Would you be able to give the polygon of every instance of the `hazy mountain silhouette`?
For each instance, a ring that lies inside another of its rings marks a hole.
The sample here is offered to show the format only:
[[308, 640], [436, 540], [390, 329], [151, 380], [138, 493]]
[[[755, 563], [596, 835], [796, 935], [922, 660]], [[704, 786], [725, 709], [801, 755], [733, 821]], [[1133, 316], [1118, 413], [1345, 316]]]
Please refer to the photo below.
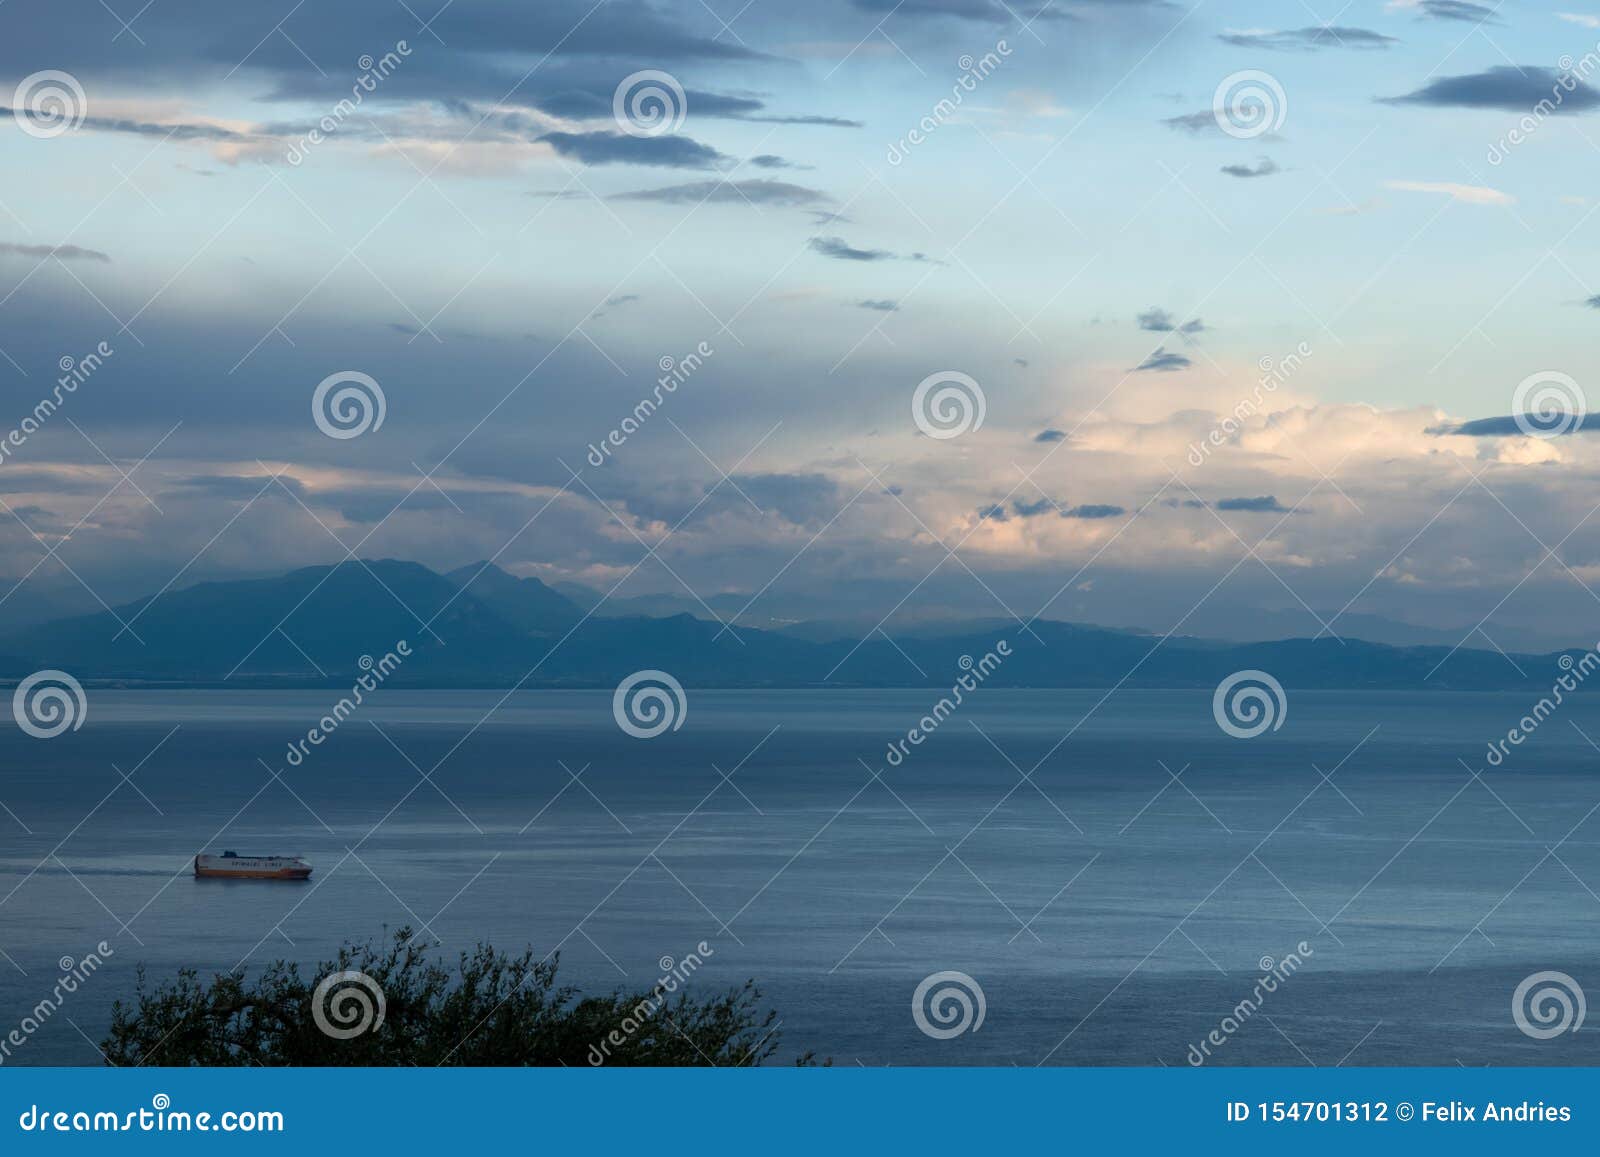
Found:
[[951, 686], [967, 667], [1005, 641], [1011, 652], [985, 680], [988, 686], [1080, 687], [1211, 687], [1238, 669], [1263, 668], [1291, 688], [1497, 689], [1547, 687], [1559, 672], [1555, 657], [1430, 646], [1401, 647], [1329, 638], [1238, 644], [1188, 637], [1159, 638], [1130, 631], [1041, 620], [1026, 628], [1008, 620], [982, 620], [888, 637], [819, 638], [718, 624], [682, 614], [663, 618], [602, 618], [537, 579], [521, 579], [481, 562], [443, 576], [411, 561], [375, 560], [301, 569], [275, 578], [206, 583], [140, 600], [106, 612], [61, 619], [0, 636], [0, 677], [15, 679], [42, 668], [60, 668], [82, 680], [211, 684], [346, 685], [358, 672], [362, 656], [380, 658], [405, 640], [411, 652], [387, 682], [415, 686], [611, 686], [644, 667], [668, 671], [686, 685], [763, 687], [868, 686]]

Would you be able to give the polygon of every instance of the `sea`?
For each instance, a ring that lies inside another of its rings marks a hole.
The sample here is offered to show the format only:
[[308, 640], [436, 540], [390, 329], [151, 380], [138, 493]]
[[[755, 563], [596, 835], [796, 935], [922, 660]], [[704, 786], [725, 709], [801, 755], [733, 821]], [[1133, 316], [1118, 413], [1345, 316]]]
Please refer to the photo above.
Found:
[[[946, 713], [931, 690], [688, 691], [661, 734], [643, 738], [620, 726], [611, 692], [381, 690], [347, 717], [328, 720], [339, 692], [89, 690], [80, 726], [46, 740], [0, 727], [0, 1037], [16, 1031], [4, 1065], [98, 1065], [113, 1001], [131, 997], [137, 977], [255, 970], [283, 958], [313, 971], [345, 942], [382, 939], [409, 925], [449, 958], [480, 943], [559, 956], [560, 981], [591, 992], [640, 991], [691, 959], [690, 992], [715, 993], [752, 979], [779, 1019], [777, 1064], [809, 1053], [838, 1065], [1583, 1065], [1600, 1063], [1600, 1024], [1588, 1024], [1585, 991], [1600, 996], [1600, 696], [1577, 696], [1537, 719], [1528, 693], [1287, 692], [1265, 731], [1243, 738], [1220, 725], [1211, 691], [980, 690]], [[300, 854], [316, 868], [306, 883], [194, 879], [195, 853]], [[93, 952], [103, 964], [41, 1020], [35, 1013], [62, 975]], [[325, 736], [289, 757], [311, 727]]]

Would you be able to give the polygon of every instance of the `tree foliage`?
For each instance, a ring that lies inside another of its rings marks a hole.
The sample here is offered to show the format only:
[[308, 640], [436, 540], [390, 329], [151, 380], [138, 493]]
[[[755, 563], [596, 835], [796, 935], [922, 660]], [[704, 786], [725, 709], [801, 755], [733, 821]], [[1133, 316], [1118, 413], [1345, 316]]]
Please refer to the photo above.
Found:
[[[775, 1011], [762, 1011], [760, 993], [751, 983], [702, 998], [658, 981], [649, 992], [586, 996], [557, 982], [558, 957], [536, 960], [530, 950], [514, 956], [482, 943], [460, 955], [452, 969], [403, 927], [387, 942], [346, 945], [309, 978], [293, 962], [274, 961], [252, 980], [242, 973], [222, 973], [205, 982], [194, 969], [182, 969], [174, 980], [151, 984], [141, 966], [133, 1002], [115, 1002], [110, 1032], [101, 1047], [111, 1065], [241, 1066], [566, 1065], [738, 1066], [760, 1064], [778, 1049]], [[322, 992], [322, 1016], [314, 1015], [319, 983], [338, 973], [360, 973], [371, 982], [336, 984]], [[346, 1033], [365, 1019], [369, 1027], [346, 1038], [329, 1034], [325, 1025]], [[340, 989], [351, 990], [340, 1007]], [[382, 1019], [375, 1017], [380, 991]], [[355, 989], [366, 989], [365, 1006]]]

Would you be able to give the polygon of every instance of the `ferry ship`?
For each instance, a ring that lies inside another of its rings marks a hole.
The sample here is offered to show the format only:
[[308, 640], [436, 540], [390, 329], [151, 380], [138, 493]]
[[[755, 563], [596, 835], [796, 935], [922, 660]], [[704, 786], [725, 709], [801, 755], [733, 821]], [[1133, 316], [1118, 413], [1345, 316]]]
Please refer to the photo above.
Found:
[[298, 856], [241, 856], [230, 850], [219, 855], [197, 854], [194, 860], [194, 874], [196, 878], [268, 879], [275, 880], [305, 880], [312, 874], [312, 867]]

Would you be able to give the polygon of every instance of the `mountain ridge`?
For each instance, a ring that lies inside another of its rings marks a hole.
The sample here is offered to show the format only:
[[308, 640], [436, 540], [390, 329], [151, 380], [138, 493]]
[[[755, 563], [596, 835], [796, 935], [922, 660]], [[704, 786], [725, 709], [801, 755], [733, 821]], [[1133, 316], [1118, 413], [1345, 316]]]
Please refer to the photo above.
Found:
[[1184, 636], [1159, 637], [1113, 628], [1042, 619], [1025, 626], [1006, 620], [975, 621], [901, 636], [817, 640], [793, 632], [729, 626], [683, 614], [662, 617], [600, 617], [549, 585], [482, 562], [441, 575], [415, 562], [382, 558], [295, 569], [275, 578], [209, 581], [101, 611], [52, 621], [0, 636], [0, 679], [11, 681], [43, 668], [64, 669], [82, 681], [134, 685], [306, 686], [347, 683], [363, 659], [386, 654], [404, 639], [411, 654], [386, 678], [389, 684], [422, 687], [608, 687], [640, 669], [665, 669], [687, 687], [950, 687], [971, 665], [1006, 641], [1006, 652], [984, 679], [989, 686], [1061, 688], [1140, 687], [1212, 687], [1233, 672], [1253, 668], [1269, 671], [1287, 687], [1500, 690], [1550, 686], [1561, 654], [1530, 655], [1437, 646], [1403, 646], [1329, 637], [1235, 643]]

